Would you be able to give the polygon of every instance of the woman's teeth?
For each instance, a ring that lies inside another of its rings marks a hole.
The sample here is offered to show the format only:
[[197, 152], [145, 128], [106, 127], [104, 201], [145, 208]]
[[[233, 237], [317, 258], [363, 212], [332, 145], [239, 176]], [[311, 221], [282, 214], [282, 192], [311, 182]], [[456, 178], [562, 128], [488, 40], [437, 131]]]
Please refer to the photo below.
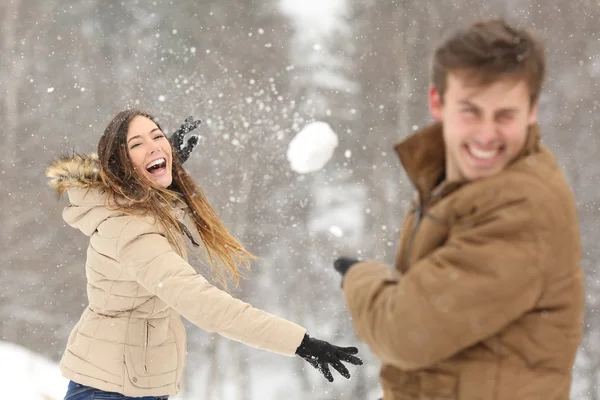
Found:
[[154, 161], [148, 164], [146, 168], [149, 169], [155, 166], [165, 163], [167, 161], [163, 158], [155, 160]]

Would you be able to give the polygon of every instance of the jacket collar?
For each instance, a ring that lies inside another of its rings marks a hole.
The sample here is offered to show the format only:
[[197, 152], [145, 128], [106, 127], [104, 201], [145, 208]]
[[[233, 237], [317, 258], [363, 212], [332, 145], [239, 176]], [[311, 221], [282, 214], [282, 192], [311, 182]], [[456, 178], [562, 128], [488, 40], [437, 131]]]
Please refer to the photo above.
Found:
[[[395, 149], [406, 172], [419, 194], [420, 202], [426, 201], [435, 189], [436, 194], [445, 194], [468, 182], [446, 182], [440, 185], [440, 181], [445, 171], [445, 147], [443, 137], [443, 128], [441, 122], [435, 122], [418, 131], [396, 145]], [[517, 157], [508, 165], [510, 165], [540, 149], [540, 131], [538, 123], [530, 126], [524, 147]]]

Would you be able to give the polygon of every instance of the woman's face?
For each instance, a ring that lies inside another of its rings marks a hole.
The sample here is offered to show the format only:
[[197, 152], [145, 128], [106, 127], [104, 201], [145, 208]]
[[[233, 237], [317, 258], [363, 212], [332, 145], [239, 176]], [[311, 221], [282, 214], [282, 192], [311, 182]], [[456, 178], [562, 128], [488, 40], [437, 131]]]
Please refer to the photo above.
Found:
[[146, 117], [139, 115], [130, 120], [126, 137], [128, 153], [137, 172], [144, 175], [162, 188], [166, 188], [170, 186], [172, 182], [172, 150], [169, 142], [164, 134], [160, 129], [153, 121]]

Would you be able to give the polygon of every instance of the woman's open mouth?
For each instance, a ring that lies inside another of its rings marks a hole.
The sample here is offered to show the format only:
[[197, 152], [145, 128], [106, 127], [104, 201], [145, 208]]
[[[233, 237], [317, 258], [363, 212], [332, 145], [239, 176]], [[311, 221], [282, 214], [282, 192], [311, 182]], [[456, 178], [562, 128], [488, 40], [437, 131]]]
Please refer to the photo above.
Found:
[[164, 158], [160, 158], [151, 162], [146, 166], [146, 170], [153, 176], [160, 176], [166, 173], [167, 171], [166, 167], [167, 167], [166, 159]]

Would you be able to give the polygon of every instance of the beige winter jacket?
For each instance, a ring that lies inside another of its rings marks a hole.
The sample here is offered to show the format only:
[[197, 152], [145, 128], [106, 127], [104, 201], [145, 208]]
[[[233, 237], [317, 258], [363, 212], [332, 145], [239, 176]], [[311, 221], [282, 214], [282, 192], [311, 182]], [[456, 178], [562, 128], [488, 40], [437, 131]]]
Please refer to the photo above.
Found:
[[[67, 192], [71, 204], [64, 209], [63, 218], [68, 224], [80, 230], [90, 238], [85, 269], [89, 304], [71, 333], [60, 366], [63, 376], [78, 383], [103, 390], [135, 397], [169, 395], [178, 393], [186, 359], [186, 334], [180, 316], [184, 317], [200, 328], [252, 346], [288, 356], [293, 356], [306, 331], [301, 326], [252, 307], [210, 284], [188, 264], [186, 255], [180, 256], [166, 239], [164, 228], [151, 217], [131, 216], [107, 209], [101, 183], [98, 177], [98, 162], [94, 156], [76, 156], [55, 161], [47, 171], [51, 186], [60, 193]], [[175, 217], [181, 222], [200, 240], [186, 209], [173, 210]]]

